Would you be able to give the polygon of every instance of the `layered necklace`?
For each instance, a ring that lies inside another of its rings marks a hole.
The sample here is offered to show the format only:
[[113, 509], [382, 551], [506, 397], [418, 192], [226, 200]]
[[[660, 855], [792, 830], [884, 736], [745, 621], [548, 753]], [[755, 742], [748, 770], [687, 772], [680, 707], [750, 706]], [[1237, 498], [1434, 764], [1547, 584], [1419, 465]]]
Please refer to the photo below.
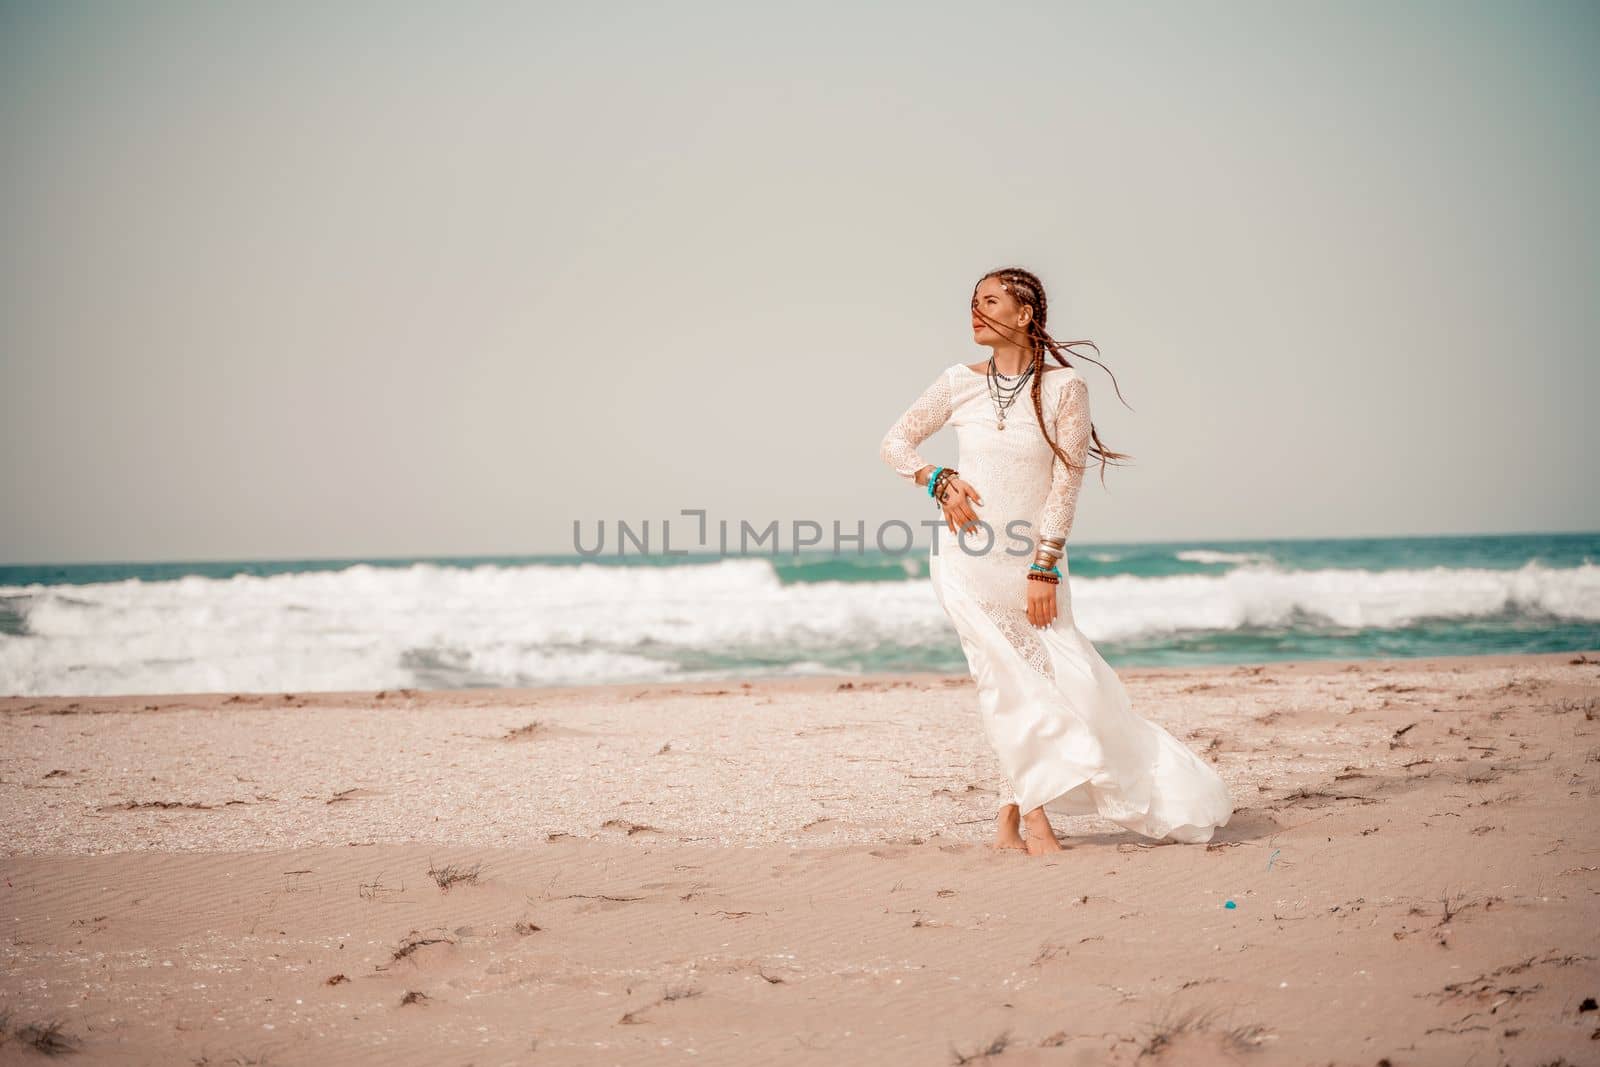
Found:
[[1028, 363], [1022, 372], [1016, 375], [1006, 375], [998, 371], [993, 353], [988, 362], [986, 378], [989, 394], [994, 404], [997, 418], [997, 429], [1004, 430], [1007, 411], [1026, 388], [1032, 376], [1034, 367], [1033, 362]]

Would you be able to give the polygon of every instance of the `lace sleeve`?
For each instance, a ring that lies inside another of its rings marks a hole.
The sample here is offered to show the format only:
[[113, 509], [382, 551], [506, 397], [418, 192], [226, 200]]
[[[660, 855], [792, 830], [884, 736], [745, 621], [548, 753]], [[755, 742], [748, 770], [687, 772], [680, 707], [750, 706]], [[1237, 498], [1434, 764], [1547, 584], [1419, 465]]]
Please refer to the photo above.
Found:
[[944, 425], [951, 415], [952, 401], [948, 372], [941, 372], [886, 433], [880, 445], [880, 458], [902, 478], [916, 485], [915, 474], [927, 464], [915, 448]]
[[[1080, 376], [1075, 375], [1064, 384], [1053, 429], [1053, 435], [1059, 448], [1077, 464], [1086, 464], [1091, 428], [1087, 383]], [[1052, 453], [1052, 482], [1042, 515], [1041, 537], [1068, 538], [1075, 516], [1076, 504], [1084, 473], [1082, 467], [1070, 468]]]

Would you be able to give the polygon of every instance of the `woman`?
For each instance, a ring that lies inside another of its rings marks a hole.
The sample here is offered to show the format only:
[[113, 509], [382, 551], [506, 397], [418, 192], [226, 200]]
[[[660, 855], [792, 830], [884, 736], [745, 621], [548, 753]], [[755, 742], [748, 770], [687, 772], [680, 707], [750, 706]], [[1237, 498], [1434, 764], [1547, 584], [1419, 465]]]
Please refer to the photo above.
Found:
[[[999, 812], [996, 848], [1021, 849], [1032, 855], [1061, 850], [1044, 808], [1065, 814], [1097, 814], [1147, 837], [1203, 843], [1232, 816], [1232, 804], [1224, 783], [1212, 768], [1166, 730], [1134, 713], [1120, 679], [1074, 624], [1065, 549], [1088, 456], [1092, 450], [1104, 461], [1128, 456], [1103, 449], [1090, 421], [1086, 381], [1061, 353], [1064, 347], [1045, 332], [1047, 300], [1040, 279], [1024, 269], [1006, 267], [980, 278], [972, 299], [974, 341], [993, 350], [986, 365], [955, 364], [944, 369], [884, 436], [879, 455], [900, 477], [924, 487], [937, 502], [956, 541], [935, 541], [930, 551], [930, 580], [940, 604], [954, 625], [978, 690], [980, 717], [1014, 796]], [[947, 422], [956, 428], [960, 471], [926, 464], [915, 448]], [[1014, 406], [1026, 393], [1032, 416]], [[1045, 366], [1046, 351], [1061, 365]]]

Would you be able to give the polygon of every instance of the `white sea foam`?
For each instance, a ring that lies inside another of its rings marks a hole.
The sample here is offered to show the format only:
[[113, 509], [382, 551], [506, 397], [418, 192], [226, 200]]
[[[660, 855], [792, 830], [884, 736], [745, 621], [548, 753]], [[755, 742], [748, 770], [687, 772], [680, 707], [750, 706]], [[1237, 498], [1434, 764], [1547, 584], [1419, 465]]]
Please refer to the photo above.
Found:
[[1268, 553], [1229, 552], [1209, 549], [1192, 549], [1178, 551], [1174, 555], [1177, 560], [1202, 564], [1245, 564], [1269, 562], [1273, 557]]
[[[873, 669], [889, 652], [939, 653], [960, 670], [956, 639], [926, 580], [782, 583], [765, 559], [730, 559], [702, 564], [621, 567], [601, 564], [450, 567], [422, 564], [257, 576], [0, 588], [0, 594], [21, 604], [25, 633], [0, 636], [0, 693], [21, 695], [306, 690], [563, 684]], [[1157, 577], [1068, 577], [1076, 621], [1092, 641], [1110, 641], [1258, 627], [1402, 629], [1424, 619], [1466, 620], [1507, 615], [1561, 622], [1600, 620], [1600, 566], [1557, 569], [1531, 563], [1518, 569], [1284, 570], [1272, 565], [1244, 565], [1222, 574]]]
[[1080, 627], [1094, 640], [1118, 640], [1197, 630], [1233, 630], [1250, 627], [1404, 628], [1425, 619], [1462, 620], [1502, 616], [1547, 616], [1552, 622], [1600, 620], [1600, 567], [1588, 563], [1576, 568], [1554, 569], [1530, 562], [1515, 570], [1444, 568], [1387, 570], [1332, 569], [1295, 571], [1269, 566], [1244, 566], [1222, 574], [1139, 578], [1072, 579], [1072, 590]]

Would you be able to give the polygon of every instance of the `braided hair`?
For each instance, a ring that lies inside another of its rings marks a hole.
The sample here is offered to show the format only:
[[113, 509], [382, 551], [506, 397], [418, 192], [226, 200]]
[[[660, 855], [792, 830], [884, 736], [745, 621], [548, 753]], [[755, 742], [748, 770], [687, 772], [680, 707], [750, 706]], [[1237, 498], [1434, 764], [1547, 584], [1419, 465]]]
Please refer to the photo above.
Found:
[[[1020, 267], [1008, 267], [987, 272], [975, 283], [972, 310], [1004, 336], [1010, 337], [1012, 332], [991, 320], [978, 309], [977, 286], [990, 277], [995, 278], [1018, 303], [1033, 309], [1028, 322], [1026, 343], [1032, 352], [1033, 372], [1030, 392], [1036, 416], [1044, 436], [1055, 454], [1069, 467], [1076, 467], [1050, 436], [1042, 407], [1042, 376], [1046, 351], [1063, 367], [1072, 367], [1062, 350], [1081, 355], [1071, 349], [1076, 345], [1086, 345], [1099, 352], [1098, 347], [1090, 340], [1058, 342], [1045, 330], [1048, 303], [1043, 285], [1036, 275]], [[1108, 461], [1133, 458], [1128, 454], [1112, 451], [1105, 447], [1091, 421], [1089, 454], [1101, 458], [1101, 484]], [[1116, 388], [1115, 375], [1098, 360], [1083, 355], [1108, 371]], [[1119, 387], [1116, 394], [1122, 400]]]

